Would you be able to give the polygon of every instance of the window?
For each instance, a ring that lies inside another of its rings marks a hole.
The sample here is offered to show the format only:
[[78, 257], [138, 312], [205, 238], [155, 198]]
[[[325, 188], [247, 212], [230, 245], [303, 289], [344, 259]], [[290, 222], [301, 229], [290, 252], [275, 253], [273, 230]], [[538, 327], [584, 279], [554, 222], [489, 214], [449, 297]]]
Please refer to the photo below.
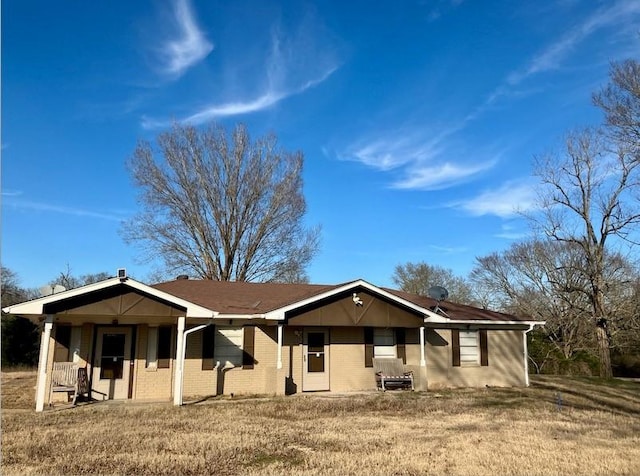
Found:
[[243, 363], [243, 350], [242, 346], [244, 333], [242, 327], [216, 327], [214, 346], [214, 361], [219, 362], [221, 367], [232, 365], [235, 366], [241, 366]]
[[235, 327], [221, 327], [210, 325], [203, 330], [202, 337], [202, 370], [212, 370], [216, 369], [216, 365], [223, 369], [225, 365], [239, 366], [241, 364], [243, 369], [253, 369], [256, 362], [254, 358], [255, 336], [256, 330], [255, 326]]
[[365, 367], [373, 367], [373, 358], [400, 358], [406, 363], [405, 337], [405, 328], [382, 328], [364, 327], [365, 356]]
[[474, 330], [474, 331], [459, 331], [460, 353], [460, 365], [475, 365], [479, 364], [479, 355], [480, 357], [478, 338], [478, 332]]
[[103, 336], [101, 357], [100, 370], [100, 379], [122, 379], [125, 353], [125, 341], [126, 335], [123, 333], [105, 333]]
[[451, 329], [452, 345], [452, 364], [454, 367], [461, 366], [488, 366], [488, 356], [487, 333], [487, 329], [471, 330], [467, 330]]
[[158, 328], [158, 337], [157, 360], [157, 364], [158, 368], [169, 368], [170, 366], [172, 343], [172, 326], [162, 326]]
[[55, 339], [56, 343], [54, 353], [54, 360], [57, 362], [65, 362], [72, 361], [73, 355], [70, 351], [71, 337], [71, 333], [72, 327], [67, 325], [56, 325]]
[[373, 338], [374, 348], [374, 358], [395, 358], [396, 354], [394, 334], [394, 330], [391, 328], [374, 328]]
[[148, 330], [147, 353], [147, 360], [146, 367], [151, 369], [164, 368], [169, 368], [170, 364], [172, 347], [172, 326], [161, 326], [159, 327], [150, 327]]

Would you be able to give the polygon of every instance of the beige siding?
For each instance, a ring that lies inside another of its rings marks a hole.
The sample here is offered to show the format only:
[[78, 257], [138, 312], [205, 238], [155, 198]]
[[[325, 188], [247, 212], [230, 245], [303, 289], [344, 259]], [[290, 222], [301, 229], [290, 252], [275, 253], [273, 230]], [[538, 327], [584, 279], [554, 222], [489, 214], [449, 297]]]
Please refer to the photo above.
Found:
[[522, 331], [518, 330], [487, 330], [488, 354], [488, 366], [468, 366], [452, 367], [451, 331], [447, 329], [428, 329], [426, 350], [428, 387], [431, 389], [450, 386], [461, 387], [510, 386], [525, 386]]
[[[255, 335], [254, 359], [255, 363], [253, 369], [244, 369], [240, 366], [230, 369], [202, 370], [201, 350], [202, 346], [202, 332], [196, 332], [188, 336], [186, 352], [184, 386], [184, 397], [205, 396], [224, 394], [269, 394], [284, 393], [284, 378], [285, 372], [288, 368], [289, 352], [288, 346], [283, 346], [282, 358], [283, 362], [283, 371], [277, 372], [277, 327], [256, 326]], [[282, 374], [282, 378], [277, 378], [278, 373]]]
[[[278, 394], [303, 392], [303, 327], [284, 327], [281, 369], [277, 369], [277, 326], [257, 326], [255, 332], [254, 369], [244, 369], [240, 366], [229, 370], [202, 370], [202, 330], [189, 335], [187, 341], [184, 380], [184, 399], [223, 394]], [[416, 389], [421, 390], [452, 386], [523, 386], [524, 380], [522, 330], [488, 330], [488, 367], [452, 367], [451, 331], [447, 329], [427, 329], [425, 351], [427, 368], [420, 368], [419, 328], [406, 328], [406, 369], [414, 372]], [[359, 326], [329, 328], [330, 349], [328, 366], [330, 379], [330, 390], [338, 392], [376, 389], [373, 368], [365, 368], [364, 328]], [[153, 400], [168, 401], [172, 399], [175, 358], [171, 359], [169, 369], [146, 369], [148, 324], [137, 325], [132, 396], [133, 400]], [[80, 365], [89, 365], [95, 329], [94, 324], [84, 323], [82, 327], [80, 347]], [[48, 368], [51, 369], [54, 356], [55, 340], [53, 335], [48, 343], [50, 348]], [[47, 393], [50, 385], [50, 372], [47, 373]], [[65, 395], [55, 395], [55, 401], [62, 399]], [[171, 354], [175, 357], [175, 343]]]

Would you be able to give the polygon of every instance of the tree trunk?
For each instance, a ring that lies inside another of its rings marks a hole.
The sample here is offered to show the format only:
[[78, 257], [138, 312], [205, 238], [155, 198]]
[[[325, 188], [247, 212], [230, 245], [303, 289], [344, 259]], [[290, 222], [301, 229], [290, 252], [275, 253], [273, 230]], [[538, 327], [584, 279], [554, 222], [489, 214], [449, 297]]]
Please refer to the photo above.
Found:
[[600, 363], [600, 377], [609, 379], [613, 377], [610, 352], [610, 340], [607, 332], [605, 319], [601, 317], [596, 324], [596, 331], [598, 348]]

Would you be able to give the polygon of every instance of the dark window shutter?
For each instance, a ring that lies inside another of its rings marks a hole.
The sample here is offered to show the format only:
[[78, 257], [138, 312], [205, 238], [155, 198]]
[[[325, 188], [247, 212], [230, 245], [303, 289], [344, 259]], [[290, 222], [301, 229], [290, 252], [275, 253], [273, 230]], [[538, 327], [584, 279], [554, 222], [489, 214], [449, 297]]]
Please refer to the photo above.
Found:
[[488, 366], [488, 352], [487, 333], [487, 329], [479, 329], [480, 349], [480, 354], [481, 366]]
[[452, 351], [452, 365], [455, 367], [460, 365], [460, 348], [459, 329], [451, 329]]
[[255, 326], [248, 326], [244, 327], [243, 338], [243, 369], [254, 369], [254, 358], [255, 336]]
[[214, 354], [215, 332], [215, 325], [210, 325], [204, 328], [202, 338], [202, 370], [214, 370]]
[[373, 337], [374, 333], [372, 327], [364, 327], [365, 353], [365, 367], [373, 367], [373, 362], [374, 348]]
[[69, 350], [70, 346], [71, 334], [71, 326], [65, 325], [63, 326], [57, 326], [55, 336], [55, 357], [60, 361], [70, 361], [71, 354]]
[[169, 368], [170, 366], [172, 343], [171, 335], [172, 335], [172, 326], [160, 326], [158, 329], [157, 361], [157, 368]]
[[396, 328], [395, 333], [396, 338], [396, 342], [397, 358], [401, 358], [403, 363], [406, 364], [406, 362], [405, 329], [403, 328]]

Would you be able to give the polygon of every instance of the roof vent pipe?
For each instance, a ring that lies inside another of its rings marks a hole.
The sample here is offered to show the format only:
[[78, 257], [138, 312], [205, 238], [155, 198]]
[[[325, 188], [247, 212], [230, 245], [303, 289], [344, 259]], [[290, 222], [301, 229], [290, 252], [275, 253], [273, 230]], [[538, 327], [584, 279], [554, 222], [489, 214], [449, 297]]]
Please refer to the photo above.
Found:
[[189, 278], [189, 276], [185, 274], [181, 274], [183, 275], [178, 275], [176, 278], [176, 280], [188, 280]]

